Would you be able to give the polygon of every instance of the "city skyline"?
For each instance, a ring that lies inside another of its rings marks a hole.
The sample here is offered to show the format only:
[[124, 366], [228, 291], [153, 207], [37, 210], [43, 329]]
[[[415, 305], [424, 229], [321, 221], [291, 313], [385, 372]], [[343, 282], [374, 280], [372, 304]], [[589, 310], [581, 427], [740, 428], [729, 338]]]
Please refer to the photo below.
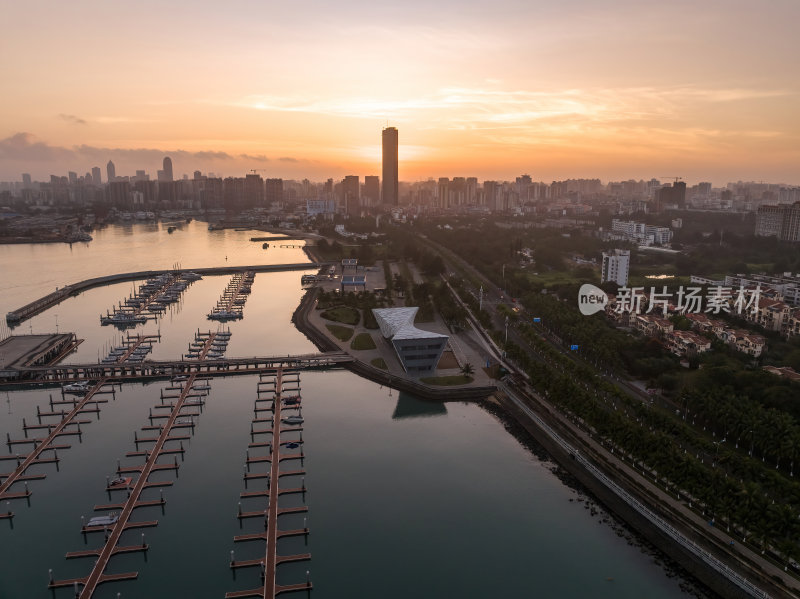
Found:
[[[597, 8], [584, 0], [574, 0], [558, 7], [527, 2], [444, 4], [431, 7], [414, 1], [404, 8], [348, 2], [334, 15], [313, 1], [307, 7], [226, 5], [224, 13], [201, 4], [145, 2], [134, 15], [95, 1], [34, 12], [27, 6], [7, 6], [8, 21], [23, 24], [5, 34], [7, 48], [26, 47], [26, 51], [1, 54], [6, 92], [0, 123], [0, 180], [18, 180], [24, 171], [43, 181], [51, 173], [81, 172], [112, 160], [121, 174], [143, 168], [154, 172], [165, 154], [173, 157], [176, 178], [197, 168], [227, 176], [262, 168], [275, 177], [322, 180], [353, 174], [378, 175], [382, 166], [375, 132], [389, 125], [404, 131], [399, 150], [400, 181], [466, 175], [503, 181], [525, 172], [542, 181], [587, 177], [611, 180], [681, 177], [689, 182], [750, 180], [799, 184], [800, 125], [795, 108], [800, 89], [793, 67], [796, 44], [792, 28], [800, 14], [797, 3], [777, 0], [758, 12], [746, 2], [673, 3], [669, 6], [620, 0]], [[75, 76], [87, 67], [103, 76]], [[260, 24], [272, 22], [268, 36]]]

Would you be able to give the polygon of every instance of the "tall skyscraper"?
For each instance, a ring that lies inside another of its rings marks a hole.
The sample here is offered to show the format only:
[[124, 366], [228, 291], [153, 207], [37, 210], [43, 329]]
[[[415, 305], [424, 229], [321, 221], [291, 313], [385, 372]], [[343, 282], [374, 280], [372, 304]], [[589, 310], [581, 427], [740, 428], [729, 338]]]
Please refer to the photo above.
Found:
[[109, 183], [113, 182], [116, 178], [115, 172], [115, 168], [114, 164], [110, 159], [107, 165], [107, 180]]
[[23, 189], [30, 189], [32, 184], [31, 175], [27, 173], [23, 173], [22, 175]]
[[393, 127], [388, 127], [382, 130], [382, 204], [395, 206], [399, 204], [398, 181], [398, 130]]
[[171, 159], [168, 157], [164, 157], [163, 161], [164, 181], [173, 181], [173, 168]]
[[100, 167], [93, 167], [92, 170], [92, 181], [94, 185], [99, 186], [101, 183], [101, 171]]

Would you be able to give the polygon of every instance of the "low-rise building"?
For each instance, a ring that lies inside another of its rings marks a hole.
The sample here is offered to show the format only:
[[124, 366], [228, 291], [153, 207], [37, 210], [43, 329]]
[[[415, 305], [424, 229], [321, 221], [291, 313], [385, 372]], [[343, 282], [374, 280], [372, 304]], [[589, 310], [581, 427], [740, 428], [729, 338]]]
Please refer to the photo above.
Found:
[[419, 307], [401, 307], [401, 308], [372, 309], [383, 336], [393, 347], [405, 371], [413, 376], [422, 376], [433, 372], [448, 342], [449, 336], [416, 328], [413, 323]]

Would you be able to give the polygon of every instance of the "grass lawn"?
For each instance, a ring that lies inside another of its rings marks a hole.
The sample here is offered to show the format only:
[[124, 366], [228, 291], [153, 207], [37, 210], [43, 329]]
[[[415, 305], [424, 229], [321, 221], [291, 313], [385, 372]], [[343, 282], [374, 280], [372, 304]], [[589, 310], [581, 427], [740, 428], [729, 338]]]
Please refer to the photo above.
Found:
[[326, 326], [331, 333], [338, 339], [342, 341], [346, 341], [350, 340], [354, 333], [354, 329], [347, 327], [336, 325], [326, 325]]
[[376, 367], [384, 370], [388, 370], [388, 367], [384, 360], [384, 359], [379, 357], [372, 360], [371, 359], [371, 364]]
[[321, 315], [324, 319], [351, 325], [357, 325], [360, 320], [360, 315], [359, 311], [353, 308], [344, 306], [339, 306], [341, 307], [332, 308], [321, 313]]
[[369, 333], [360, 333], [355, 337], [351, 343], [351, 349], [358, 350], [368, 350], [375, 349], [376, 345], [373, 339]]
[[432, 385], [445, 386], [466, 384], [472, 382], [472, 377], [461, 375], [451, 375], [449, 376], [431, 377], [421, 378], [420, 380], [424, 383]]
[[530, 279], [539, 283], [546, 287], [575, 284], [579, 283], [579, 279], [573, 276], [571, 273], [562, 271], [543, 271], [536, 274], [528, 273]]

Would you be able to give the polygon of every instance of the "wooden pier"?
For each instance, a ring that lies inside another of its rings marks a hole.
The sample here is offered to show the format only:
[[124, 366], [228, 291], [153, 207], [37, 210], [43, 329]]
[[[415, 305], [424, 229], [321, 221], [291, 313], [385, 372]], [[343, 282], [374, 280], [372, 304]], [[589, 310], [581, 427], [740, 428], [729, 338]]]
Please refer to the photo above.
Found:
[[[76, 587], [76, 598], [90, 599], [99, 585], [108, 582], [135, 579], [139, 573], [110, 574], [105, 572], [113, 555], [149, 550], [142, 533], [142, 544], [125, 546], [118, 545], [121, 536], [127, 530], [158, 525], [156, 521], [145, 521], [131, 522], [131, 517], [135, 509], [166, 504], [162, 494], [158, 500], [142, 500], [141, 495], [147, 488], [169, 486], [171, 482], [155, 481], [150, 483], [149, 478], [153, 472], [165, 470], [178, 470], [179, 466], [175, 450], [164, 447], [168, 443], [187, 438], [172, 434], [178, 420], [187, 416], [183, 411], [192, 393], [197, 375], [188, 376], [176, 394], [165, 422], [158, 427], [159, 435], [153, 438], [135, 438], [137, 450], [142, 443], [154, 443], [149, 451], [128, 454], [145, 457], [145, 462], [139, 466], [123, 467], [118, 464], [117, 474], [134, 474], [136, 479], [132, 486], [119, 487], [129, 492], [127, 498], [121, 502], [94, 506], [95, 511], [120, 510], [116, 522], [109, 526], [82, 526], [82, 533], [106, 532], [105, 544], [100, 548], [67, 553], [66, 558], [96, 557], [93, 568], [87, 577], [61, 580], [50, 579], [49, 588]], [[160, 457], [172, 454], [172, 462], [158, 463]], [[163, 407], [165, 397], [162, 392], [161, 403], [156, 408]], [[204, 351], [208, 351], [211, 343], [210, 339]], [[192, 419], [200, 415], [192, 412]], [[114, 487], [107, 486], [110, 492]]]
[[[11, 493], [10, 489], [15, 483], [24, 481], [45, 478], [45, 474], [33, 475], [25, 475], [26, 470], [34, 464], [59, 462], [57, 450], [70, 447], [66, 445], [54, 445], [53, 441], [62, 435], [81, 435], [81, 425], [91, 421], [76, 419], [79, 415], [87, 411], [100, 411], [96, 406], [94, 409], [87, 407], [91, 404], [97, 405], [100, 400], [93, 399], [95, 395], [100, 393], [107, 380], [101, 379], [91, 387], [87, 387], [85, 395], [72, 401], [72, 409], [68, 412], [56, 412], [44, 413], [37, 411], [39, 425], [28, 425], [23, 418], [23, 429], [26, 435], [25, 439], [13, 440], [7, 435], [7, 443], [10, 452], [12, 445], [32, 444], [33, 448], [24, 456], [2, 456], [3, 460], [16, 459], [17, 467], [13, 472], [0, 475], [0, 501], [12, 499], [27, 498], [31, 494], [25, 482], [25, 493]], [[27, 438], [27, 430], [45, 428], [49, 431], [45, 438]], [[41, 424], [41, 418], [51, 416], [61, 416], [60, 422], [53, 424]], [[52, 457], [46, 458], [41, 456], [46, 451], [53, 451]], [[77, 425], [77, 429], [67, 429], [71, 425]], [[59, 403], [70, 403], [67, 399]]]
[[214, 320], [229, 320], [238, 319], [243, 317], [243, 306], [249, 295], [255, 275], [255, 271], [246, 271], [246, 272], [234, 274], [231, 280], [226, 287], [216, 305], [208, 315], [208, 318]]
[[[307, 535], [309, 529], [278, 530], [278, 519], [280, 515], [306, 512], [308, 507], [280, 508], [278, 504], [280, 495], [306, 492], [305, 483], [296, 488], [280, 488], [280, 477], [285, 476], [304, 474], [304, 470], [280, 471], [280, 461], [292, 459], [303, 459], [302, 440], [302, 427], [282, 427], [282, 410], [300, 414], [299, 403], [284, 407], [282, 397], [288, 383], [295, 384], [299, 390], [299, 371], [280, 368], [267, 381], [264, 374], [260, 376], [254, 411], [255, 417], [251, 426], [252, 435], [271, 434], [271, 443], [251, 443], [250, 447], [268, 447], [269, 457], [251, 457], [247, 451], [245, 480], [266, 479], [267, 489], [260, 491], [246, 491], [241, 494], [241, 498], [268, 497], [267, 510], [241, 511], [241, 503], [238, 518], [264, 518], [265, 529], [263, 533], [244, 534], [234, 537], [234, 542], [266, 541], [266, 549], [264, 558], [236, 561], [232, 550], [230, 568], [235, 569], [249, 567], [261, 567], [263, 585], [257, 588], [230, 592], [225, 595], [226, 599], [256, 597], [273, 599], [279, 594], [292, 591], [311, 590], [312, 584], [308, 578], [303, 584], [279, 585], [276, 579], [277, 567], [284, 563], [308, 560], [312, 557], [308, 553], [282, 556], [277, 555], [277, 540], [284, 537]], [[250, 475], [249, 468], [252, 463], [269, 463], [269, 473]], [[301, 446], [300, 454], [281, 454], [288, 443]], [[300, 432], [300, 440], [281, 440], [281, 433]], [[263, 422], [271, 422], [270, 429], [257, 430], [252, 427]], [[258, 417], [261, 412], [271, 412], [272, 419]], [[262, 403], [268, 403], [268, 407], [263, 407]], [[261, 397], [262, 393], [267, 394], [266, 398]]]

